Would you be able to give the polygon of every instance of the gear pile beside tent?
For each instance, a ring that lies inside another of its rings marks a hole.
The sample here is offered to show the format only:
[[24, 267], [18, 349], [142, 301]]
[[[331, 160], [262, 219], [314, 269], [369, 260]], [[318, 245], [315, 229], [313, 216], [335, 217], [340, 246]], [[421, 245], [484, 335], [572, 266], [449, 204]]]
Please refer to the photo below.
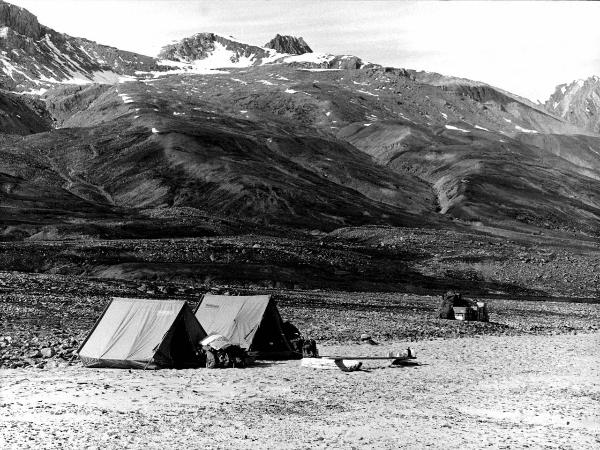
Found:
[[487, 322], [490, 320], [485, 302], [477, 302], [463, 298], [461, 294], [450, 291], [443, 296], [438, 315], [438, 317], [444, 319], [470, 321], [478, 321]]
[[218, 334], [213, 334], [206, 338], [200, 342], [202, 353], [206, 361], [206, 368], [241, 368], [246, 367], [248, 360], [246, 351], [237, 345], [232, 344], [226, 337]]

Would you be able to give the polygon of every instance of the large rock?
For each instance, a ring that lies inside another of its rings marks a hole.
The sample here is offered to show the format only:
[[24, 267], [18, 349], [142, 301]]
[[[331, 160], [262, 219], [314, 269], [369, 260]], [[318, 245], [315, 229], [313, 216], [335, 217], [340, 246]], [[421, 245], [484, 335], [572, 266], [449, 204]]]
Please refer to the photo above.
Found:
[[54, 355], [54, 351], [53, 348], [49, 347], [45, 348], [44, 347], [41, 351], [41, 356], [45, 358], [50, 358]]
[[304, 40], [302, 37], [299, 37], [284, 35], [277, 34], [272, 40], [265, 44], [265, 47], [276, 50], [279, 53], [285, 53], [289, 54], [300, 55], [306, 53], [312, 53], [312, 50]]

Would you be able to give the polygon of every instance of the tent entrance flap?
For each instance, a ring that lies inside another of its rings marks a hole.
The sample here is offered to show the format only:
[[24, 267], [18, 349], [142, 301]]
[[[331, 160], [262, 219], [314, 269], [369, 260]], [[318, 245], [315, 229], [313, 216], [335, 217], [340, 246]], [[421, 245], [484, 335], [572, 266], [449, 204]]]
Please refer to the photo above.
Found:
[[281, 316], [274, 304], [269, 304], [266, 309], [263, 318], [257, 330], [251, 345], [250, 351], [262, 353], [269, 352], [280, 352], [293, 351], [289, 343], [283, 332]]
[[188, 307], [187, 310], [182, 310], [158, 348], [153, 360], [162, 367], [172, 367], [178, 369], [197, 367], [201, 365], [197, 351], [198, 342], [206, 336], [202, 334], [194, 332], [195, 327], [190, 326], [191, 321], [197, 321]]

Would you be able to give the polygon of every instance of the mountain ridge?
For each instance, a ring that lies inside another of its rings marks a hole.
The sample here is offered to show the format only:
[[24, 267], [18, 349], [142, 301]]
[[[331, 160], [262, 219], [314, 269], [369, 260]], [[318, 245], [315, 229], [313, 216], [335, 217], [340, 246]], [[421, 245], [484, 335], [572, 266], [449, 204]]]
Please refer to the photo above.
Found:
[[133, 75], [136, 71], [158, 69], [154, 59], [136, 53], [123, 51], [81, 38], [75, 38], [59, 32], [40, 24], [35, 16], [25, 9], [0, 1], [0, 47], [3, 51], [0, 55], [0, 84], [6, 89], [17, 91], [40, 91], [53, 85], [66, 82], [79, 84], [96, 82], [115, 83], [124, 75]]
[[[22, 91], [22, 96], [0, 90], [0, 168], [2, 196], [12, 219], [0, 227], [26, 223], [31, 236], [37, 236], [56, 210], [55, 220], [68, 227], [69, 210], [75, 217], [136, 217], [145, 209], [165, 211], [189, 208], [259, 226], [331, 231], [339, 227], [371, 225], [451, 227], [492, 227], [530, 232], [540, 229], [600, 235], [600, 136], [570, 123], [523, 98], [481, 82], [427, 72], [385, 67], [352, 56], [309, 52], [298, 39], [293, 42], [280, 34], [273, 46], [301, 54], [282, 54], [274, 48], [255, 46], [212, 33], [199, 33], [164, 47], [161, 60], [123, 51], [37, 27], [16, 9], [5, 20], [39, 39], [8, 30], [0, 42], [7, 49], [0, 56], [7, 88]], [[41, 89], [35, 100], [25, 89]]]

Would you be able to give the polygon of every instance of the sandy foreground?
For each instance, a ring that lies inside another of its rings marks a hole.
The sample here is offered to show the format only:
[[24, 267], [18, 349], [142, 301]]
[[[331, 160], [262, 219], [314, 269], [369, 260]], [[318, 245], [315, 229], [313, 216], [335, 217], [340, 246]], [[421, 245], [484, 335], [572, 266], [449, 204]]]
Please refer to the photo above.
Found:
[[[579, 335], [487, 337], [413, 342], [421, 366], [392, 368], [384, 362], [368, 362], [364, 371], [349, 373], [302, 368], [298, 362], [262, 363], [249, 369], [132, 371], [127, 370], [70, 368], [0, 370], [0, 448], [331, 448], [600, 448], [600, 333]], [[405, 347], [404, 342], [377, 346], [348, 345], [319, 347], [322, 354], [374, 355]]]

